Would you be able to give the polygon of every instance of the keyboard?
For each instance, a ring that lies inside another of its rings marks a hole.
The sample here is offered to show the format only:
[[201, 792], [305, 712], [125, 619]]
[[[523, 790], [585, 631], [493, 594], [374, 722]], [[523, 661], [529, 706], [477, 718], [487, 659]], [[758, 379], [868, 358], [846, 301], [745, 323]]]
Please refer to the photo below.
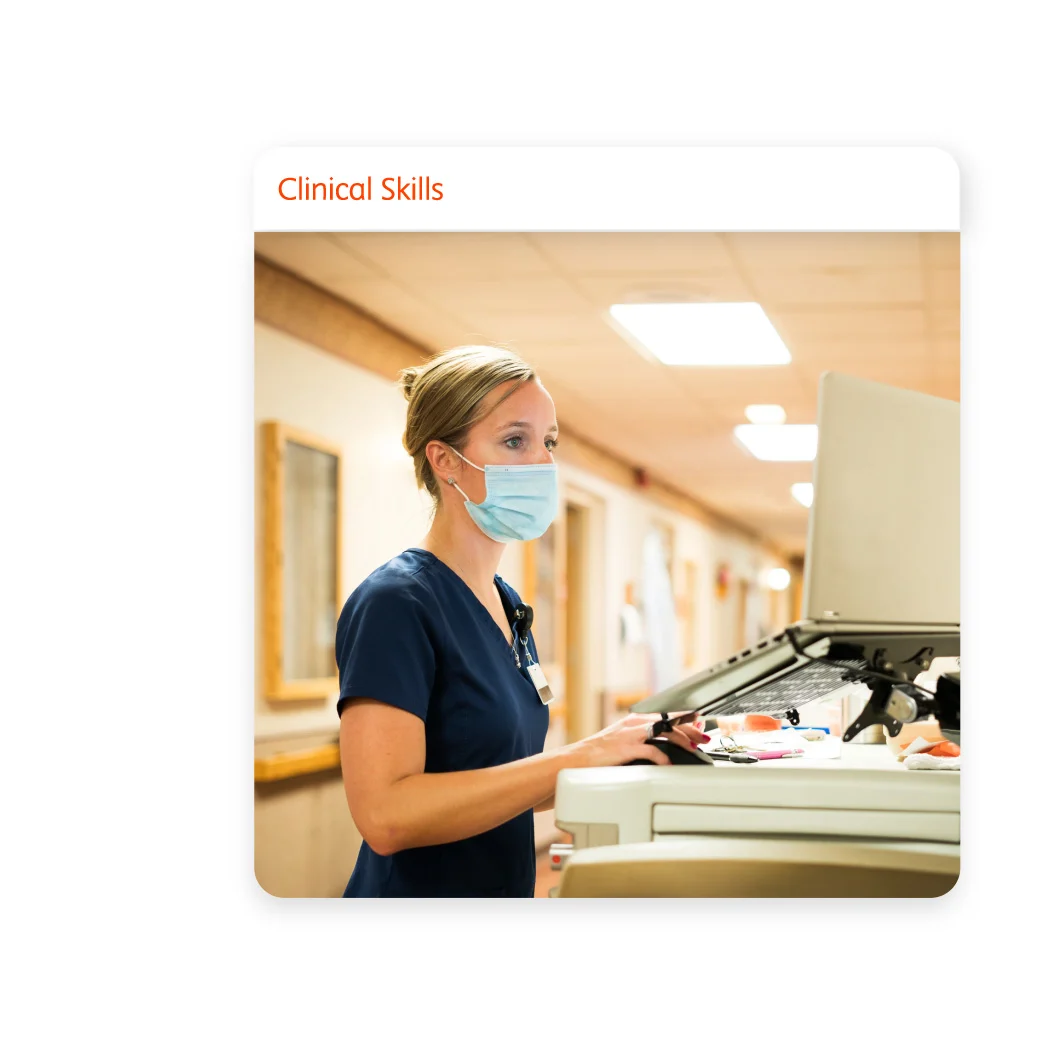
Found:
[[846, 668], [867, 667], [864, 659], [838, 659], [830, 664], [806, 662], [783, 674], [755, 684], [751, 689], [725, 697], [706, 710], [708, 714], [725, 715], [748, 713], [762, 713], [779, 718], [786, 709], [816, 701], [849, 684], [843, 678]]

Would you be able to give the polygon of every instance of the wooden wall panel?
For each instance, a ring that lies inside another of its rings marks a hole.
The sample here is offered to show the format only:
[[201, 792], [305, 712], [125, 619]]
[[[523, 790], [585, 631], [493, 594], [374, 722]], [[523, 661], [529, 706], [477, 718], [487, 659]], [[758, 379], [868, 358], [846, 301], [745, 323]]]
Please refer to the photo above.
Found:
[[362, 839], [350, 816], [339, 769], [275, 782], [255, 784], [255, 839], [254, 862], [256, 880], [267, 893], [278, 897], [336, 897], [341, 895], [352, 871]]

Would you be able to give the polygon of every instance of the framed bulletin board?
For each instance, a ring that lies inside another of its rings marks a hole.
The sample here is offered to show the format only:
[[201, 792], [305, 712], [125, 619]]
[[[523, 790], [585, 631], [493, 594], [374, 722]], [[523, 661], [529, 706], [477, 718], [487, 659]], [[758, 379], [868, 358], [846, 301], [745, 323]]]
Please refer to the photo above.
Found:
[[340, 448], [318, 437], [275, 421], [261, 424], [263, 504], [262, 655], [264, 696], [272, 701], [324, 698], [337, 690], [337, 673], [334, 646], [335, 625], [341, 606], [342, 461]]

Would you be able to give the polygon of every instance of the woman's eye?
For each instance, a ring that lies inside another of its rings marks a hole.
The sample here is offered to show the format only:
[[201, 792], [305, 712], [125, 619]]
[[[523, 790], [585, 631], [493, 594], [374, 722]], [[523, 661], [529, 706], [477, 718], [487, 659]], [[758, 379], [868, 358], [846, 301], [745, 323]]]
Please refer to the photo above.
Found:
[[545, 440], [545, 447], [550, 451], [556, 449], [558, 446], [558, 439], [549, 438]]
[[522, 436], [512, 436], [505, 441], [505, 444], [510, 448], [514, 449], [518, 448], [522, 441]]

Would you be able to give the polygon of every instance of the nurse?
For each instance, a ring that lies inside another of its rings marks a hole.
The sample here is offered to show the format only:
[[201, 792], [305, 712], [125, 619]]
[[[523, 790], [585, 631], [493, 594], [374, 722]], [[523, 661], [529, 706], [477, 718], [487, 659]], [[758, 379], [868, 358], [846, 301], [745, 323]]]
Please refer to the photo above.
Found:
[[[557, 512], [557, 423], [553, 401], [531, 368], [514, 353], [494, 347], [464, 347], [447, 351], [401, 373], [401, 386], [408, 402], [404, 447], [413, 458], [416, 478], [435, 501], [431, 527], [424, 541], [381, 566], [356, 588], [341, 612], [336, 633], [342, 773], [349, 809], [364, 839], [344, 897], [476, 896], [533, 897], [535, 880], [533, 812], [552, 808], [557, 774], [563, 768], [619, 765], [640, 758], [667, 765], [667, 755], [644, 742], [653, 715], [632, 715], [578, 742], [544, 753], [549, 714], [528, 668], [539, 662], [533, 635], [521, 634], [513, 612], [522, 599], [496, 572], [506, 541], [535, 539], [547, 530]], [[666, 736], [690, 747], [707, 739], [695, 726], [678, 726]]]

